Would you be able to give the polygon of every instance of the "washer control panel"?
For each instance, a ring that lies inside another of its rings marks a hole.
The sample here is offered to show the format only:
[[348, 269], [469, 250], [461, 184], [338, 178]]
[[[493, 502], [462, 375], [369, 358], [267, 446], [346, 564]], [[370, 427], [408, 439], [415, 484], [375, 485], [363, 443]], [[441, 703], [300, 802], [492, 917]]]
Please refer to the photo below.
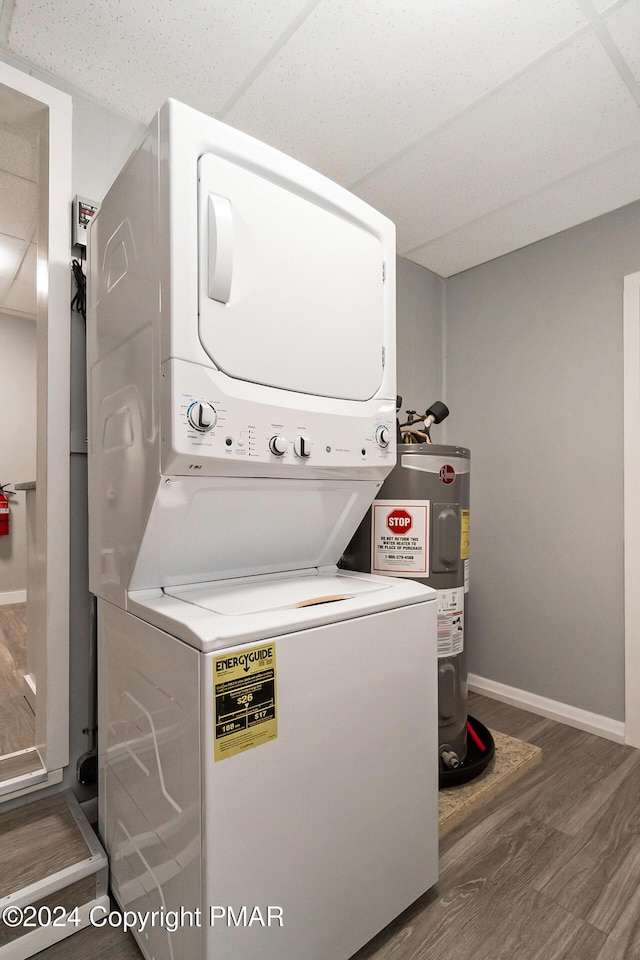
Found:
[[[171, 397], [171, 437], [163, 436], [165, 449], [172, 459], [184, 455], [194, 460], [193, 470], [205, 470], [207, 465], [200, 460], [250, 461], [257, 464], [287, 465], [305, 469], [380, 466], [395, 458], [395, 405], [390, 402], [361, 404], [329, 399], [309, 398], [310, 409], [303, 411], [262, 402], [250, 402], [244, 397], [231, 397], [216, 388], [216, 372], [172, 360]], [[350, 410], [356, 409], [356, 415], [344, 414], [347, 402]], [[255, 385], [248, 385], [247, 390], [256, 390]]]

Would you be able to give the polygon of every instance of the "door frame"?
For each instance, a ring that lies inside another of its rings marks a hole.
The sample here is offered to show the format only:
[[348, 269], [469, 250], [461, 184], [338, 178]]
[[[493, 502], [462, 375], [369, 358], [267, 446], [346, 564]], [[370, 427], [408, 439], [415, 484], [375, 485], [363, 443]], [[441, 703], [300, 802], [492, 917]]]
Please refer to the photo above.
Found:
[[624, 277], [623, 304], [623, 367], [624, 389], [624, 613], [625, 635], [625, 743], [640, 748], [640, 271]]

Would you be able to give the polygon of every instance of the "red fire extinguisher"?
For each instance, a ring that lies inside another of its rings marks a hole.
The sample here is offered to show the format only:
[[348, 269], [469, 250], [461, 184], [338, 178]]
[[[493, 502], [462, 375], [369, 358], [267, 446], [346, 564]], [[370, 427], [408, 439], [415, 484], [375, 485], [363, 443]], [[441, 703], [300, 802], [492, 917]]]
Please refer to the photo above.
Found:
[[10, 519], [9, 496], [13, 494], [13, 491], [4, 492], [8, 484], [0, 485], [0, 537], [10, 535]]

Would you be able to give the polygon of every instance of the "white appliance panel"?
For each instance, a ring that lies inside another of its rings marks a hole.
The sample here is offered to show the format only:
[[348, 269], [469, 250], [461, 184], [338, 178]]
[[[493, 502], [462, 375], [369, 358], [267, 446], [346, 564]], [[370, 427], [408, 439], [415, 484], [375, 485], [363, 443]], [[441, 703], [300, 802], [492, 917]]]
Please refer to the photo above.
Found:
[[[163, 438], [162, 447], [163, 471], [168, 474], [226, 475], [370, 479], [384, 479], [395, 461], [396, 451], [394, 442], [381, 443], [380, 431], [385, 428], [387, 437], [393, 438], [395, 430], [395, 401], [377, 399], [356, 404], [334, 399], [313, 397], [243, 382], [238, 391], [239, 382], [214, 369], [173, 359], [163, 365]], [[274, 452], [271, 443], [276, 436], [282, 441], [281, 453]], [[206, 426], [198, 423], [205, 411]]]
[[276, 639], [278, 737], [273, 741], [217, 763], [213, 763], [213, 656], [206, 656], [202, 673], [204, 798], [203, 823], [206, 850], [204, 888], [214, 893], [214, 903], [282, 906], [284, 927], [208, 927], [205, 931], [205, 957], [218, 960], [299, 960], [345, 960], [437, 881], [437, 695], [432, 645], [426, 639], [435, 626], [435, 603], [428, 602]]
[[[200, 656], [194, 650], [108, 602], [98, 600], [99, 660], [98, 724], [99, 728], [98, 778], [99, 828], [109, 853], [112, 890], [122, 907], [143, 912], [158, 910], [168, 904], [199, 904], [202, 894], [200, 727]], [[202, 956], [202, 930], [183, 926], [172, 941], [166, 931], [158, 924], [139, 935], [146, 956], [166, 960]]]
[[[310, 479], [284, 480], [236, 477], [169, 477], [161, 478], [138, 555], [130, 578], [130, 591], [331, 565], [337, 563], [347, 542], [365, 514], [380, 485], [374, 482], [326, 481]], [[132, 502], [129, 508], [134, 512], [138, 503]]]
[[[101, 669], [110, 682], [101, 688], [100, 719], [101, 831], [109, 840], [115, 894], [123, 908], [203, 909], [205, 921], [199, 931], [184, 927], [153, 944], [137, 937], [145, 956], [201, 956], [206, 960], [345, 960], [437, 881], [437, 789], [435, 604], [428, 590], [425, 601], [378, 613], [363, 616], [272, 638], [276, 653], [277, 738], [214, 763], [214, 658], [225, 650], [203, 655], [113, 605], [100, 601]], [[282, 907], [284, 926], [209, 924], [210, 905], [259, 907], [265, 916], [268, 905]], [[201, 796], [202, 847], [192, 803]], [[234, 654], [254, 645], [232, 647]]]
[[318, 196], [306, 195], [295, 182], [282, 182], [276, 173], [253, 169], [210, 153], [199, 159], [199, 330], [201, 343], [216, 366], [231, 377], [301, 393], [363, 401], [373, 397], [381, 386], [383, 370], [383, 250], [378, 237]]

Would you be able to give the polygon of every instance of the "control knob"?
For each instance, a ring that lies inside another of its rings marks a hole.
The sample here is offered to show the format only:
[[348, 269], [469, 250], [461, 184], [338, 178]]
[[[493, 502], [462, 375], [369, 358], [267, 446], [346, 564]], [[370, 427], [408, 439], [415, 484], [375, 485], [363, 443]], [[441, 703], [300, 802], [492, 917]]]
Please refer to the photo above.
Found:
[[300, 458], [309, 458], [311, 451], [311, 446], [309, 438], [307, 436], [301, 435], [296, 438], [294, 442], [294, 453]]
[[289, 441], [279, 435], [274, 435], [269, 442], [269, 448], [272, 453], [277, 456], [283, 456], [289, 448]]
[[382, 448], [388, 448], [390, 440], [389, 431], [388, 427], [384, 425], [380, 425], [376, 428], [376, 432], [375, 436], [377, 444]]
[[187, 414], [188, 421], [191, 426], [198, 431], [204, 433], [208, 432], [215, 426], [217, 419], [216, 411], [210, 403], [205, 401], [196, 401], [190, 405]]

